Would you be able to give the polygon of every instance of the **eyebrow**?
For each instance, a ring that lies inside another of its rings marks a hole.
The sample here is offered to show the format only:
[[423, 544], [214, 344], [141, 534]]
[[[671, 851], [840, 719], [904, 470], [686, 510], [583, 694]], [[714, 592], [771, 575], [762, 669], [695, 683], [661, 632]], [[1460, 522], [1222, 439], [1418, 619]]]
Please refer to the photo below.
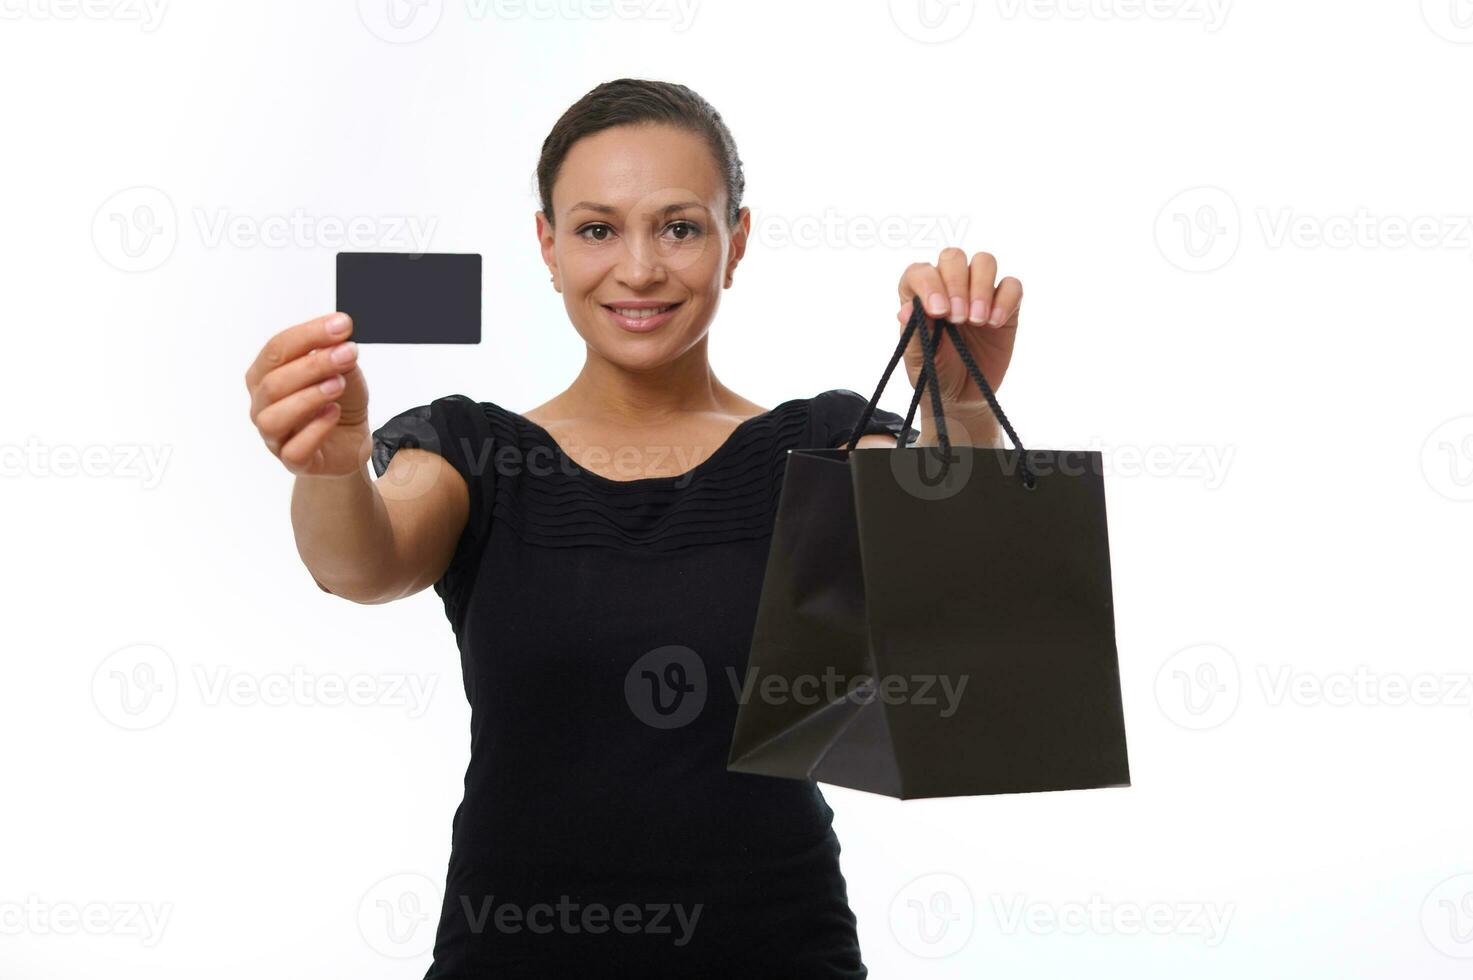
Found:
[[[580, 201], [572, 206], [569, 211], [587, 210], [602, 214], [610, 215], [617, 214], [617, 209], [612, 206], [589, 201]], [[666, 214], [682, 210], [690, 209], [705, 210], [704, 206], [699, 202], [693, 201], [687, 201], [665, 205], [657, 213]]]

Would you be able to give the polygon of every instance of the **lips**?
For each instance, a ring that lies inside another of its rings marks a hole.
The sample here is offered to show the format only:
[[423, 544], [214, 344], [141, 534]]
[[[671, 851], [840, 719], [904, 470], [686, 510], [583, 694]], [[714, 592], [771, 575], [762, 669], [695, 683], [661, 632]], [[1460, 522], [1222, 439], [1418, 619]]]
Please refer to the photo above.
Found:
[[633, 333], [645, 333], [653, 331], [670, 321], [681, 303], [662, 303], [658, 301], [629, 301], [603, 305], [610, 319], [620, 328]]
[[669, 303], [663, 304], [646, 301], [640, 301], [631, 303], [605, 304], [605, 308], [609, 309], [619, 315], [632, 319], [639, 319], [657, 315], [676, 307], [680, 303]]

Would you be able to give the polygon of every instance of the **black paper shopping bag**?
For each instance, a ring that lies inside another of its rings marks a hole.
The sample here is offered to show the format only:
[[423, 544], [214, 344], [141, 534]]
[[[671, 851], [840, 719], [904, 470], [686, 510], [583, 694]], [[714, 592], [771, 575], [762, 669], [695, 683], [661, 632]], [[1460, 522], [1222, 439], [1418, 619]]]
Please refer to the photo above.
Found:
[[[826, 782], [904, 799], [1128, 786], [1129, 775], [1116, 646], [1102, 467], [1099, 452], [1024, 450], [953, 324], [939, 320], [934, 336], [918, 298], [912, 317], [846, 448], [791, 451], [788, 458], [728, 763], [733, 771]], [[940, 446], [854, 449], [910, 337], [918, 329], [925, 361], [898, 444], [928, 384]], [[934, 349], [949, 337], [1013, 443], [1009, 450], [950, 444], [935, 380]]]

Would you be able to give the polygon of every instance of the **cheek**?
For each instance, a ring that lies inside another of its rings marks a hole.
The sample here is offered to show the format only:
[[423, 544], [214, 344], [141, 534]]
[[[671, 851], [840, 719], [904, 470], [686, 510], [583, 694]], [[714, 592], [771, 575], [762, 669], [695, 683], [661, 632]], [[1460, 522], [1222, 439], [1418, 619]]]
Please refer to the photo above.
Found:
[[578, 292], [596, 284], [601, 278], [601, 263], [592, 259], [585, 253], [570, 252], [564, 254], [560, 263], [560, 270], [565, 283], [571, 291]]
[[557, 262], [562, 275], [569, 283], [598, 283], [618, 261], [617, 249], [609, 246], [593, 247], [570, 233], [567, 238], [559, 241], [557, 249]]
[[698, 255], [690, 260], [676, 273], [692, 294], [710, 294], [719, 291], [724, 282], [725, 272], [725, 263], [723, 259], [723, 251], [719, 243], [713, 242]]

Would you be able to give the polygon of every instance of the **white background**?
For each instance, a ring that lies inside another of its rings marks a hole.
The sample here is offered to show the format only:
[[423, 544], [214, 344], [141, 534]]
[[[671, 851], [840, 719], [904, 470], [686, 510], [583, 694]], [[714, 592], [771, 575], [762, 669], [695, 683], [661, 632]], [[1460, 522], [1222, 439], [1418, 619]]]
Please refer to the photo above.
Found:
[[[563, 110], [597, 82], [628, 75], [686, 82], [719, 107], [738, 139], [757, 235], [712, 328], [711, 359], [721, 380], [765, 406], [842, 385], [868, 394], [893, 345], [898, 276], [948, 243], [992, 252], [1027, 288], [1018, 349], [1001, 398], [1028, 445], [1105, 452], [1117, 622], [1134, 786], [1124, 789], [903, 803], [830, 788], [864, 954], [874, 977], [1466, 977], [1473, 961], [1469, 548], [1473, 543], [1473, 421], [1468, 93], [1473, 74], [1473, 7], [1465, 0], [1133, 0], [763, 3], [489, 5], [432, 0], [392, 30], [388, 0], [248, 3], [0, 0], [0, 81], [3, 85], [0, 402], [7, 636], [0, 699], [0, 977], [10, 978], [420, 978], [435, 899], [469, 745], [457, 654], [436, 595], [366, 608], [318, 592], [295, 554], [287, 511], [291, 478], [262, 446], [248, 418], [242, 372], [269, 334], [333, 306], [333, 227], [361, 218], [375, 248], [404, 250], [392, 227], [415, 220], [434, 250], [484, 253], [488, 336], [482, 346], [364, 349], [374, 421], [454, 391], [529, 410], [572, 380], [583, 352], [535, 248], [533, 170], [543, 136]], [[367, 704], [258, 694], [291, 675], [374, 686]], [[407, 897], [399, 933], [389, 934], [379, 902]], [[391, 684], [431, 684], [421, 702]], [[881, 404], [905, 410], [898, 383]]]

